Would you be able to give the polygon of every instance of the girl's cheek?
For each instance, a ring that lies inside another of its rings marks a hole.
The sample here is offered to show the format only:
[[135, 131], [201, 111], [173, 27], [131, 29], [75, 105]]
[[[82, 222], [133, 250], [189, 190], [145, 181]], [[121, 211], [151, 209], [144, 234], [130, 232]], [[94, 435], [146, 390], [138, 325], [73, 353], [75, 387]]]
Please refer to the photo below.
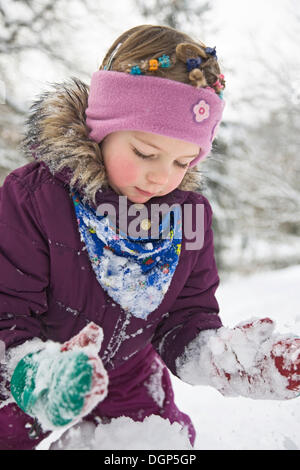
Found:
[[169, 181], [167, 186], [164, 192], [166, 194], [172, 191], [178, 187], [183, 179], [185, 173], [181, 174], [174, 175]]
[[135, 162], [122, 156], [118, 156], [118, 158], [114, 158], [110, 159], [110, 160], [106, 166], [109, 178], [110, 178], [111, 182], [117, 185], [122, 185], [130, 183], [135, 181], [138, 175], [138, 168]]

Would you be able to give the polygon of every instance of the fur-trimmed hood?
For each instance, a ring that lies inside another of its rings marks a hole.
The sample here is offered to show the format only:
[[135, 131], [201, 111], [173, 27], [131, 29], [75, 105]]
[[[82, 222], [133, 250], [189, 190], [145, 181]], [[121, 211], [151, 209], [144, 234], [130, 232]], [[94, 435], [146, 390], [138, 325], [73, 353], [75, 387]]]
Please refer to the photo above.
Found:
[[[89, 138], [89, 129], [86, 124], [85, 111], [87, 107], [89, 90], [88, 86], [78, 79], [73, 78], [69, 81], [61, 84], [53, 84], [51, 90], [42, 94], [37, 101], [33, 103], [27, 123], [27, 130], [23, 144], [23, 148], [27, 157], [32, 160], [33, 157], [45, 163], [53, 175], [59, 174], [70, 187], [79, 190], [87, 200], [95, 203], [97, 190], [109, 187], [100, 147], [97, 143]], [[189, 169], [178, 189], [186, 191], [196, 191], [200, 185], [199, 171], [196, 167]]]

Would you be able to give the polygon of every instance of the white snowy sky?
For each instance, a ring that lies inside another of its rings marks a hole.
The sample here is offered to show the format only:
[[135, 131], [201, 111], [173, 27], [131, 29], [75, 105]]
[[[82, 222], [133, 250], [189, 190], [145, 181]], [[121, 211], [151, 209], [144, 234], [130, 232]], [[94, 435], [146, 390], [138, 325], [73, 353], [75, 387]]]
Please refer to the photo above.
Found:
[[[228, 106], [226, 111], [230, 117], [236, 106], [240, 112], [239, 100], [245, 95], [251, 94], [251, 87], [258, 84], [262, 94], [268, 96], [268, 105], [272, 107], [272, 102], [276, 102], [278, 91], [274, 79], [262, 63], [282, 72], [286, 66], [290, 70], [291, 93], [295, 94], [298, 86], [300, 90], [300, 59], [299, 52], [300, 30], [300, 2], [292, 0], [213, 0], [212, 25], [217, 29], [215, 34], [217, 47], [226, 70], [227, 84], [226, 94], [232, 109]], [[288, 64], [295, 64], [292, 71]]]

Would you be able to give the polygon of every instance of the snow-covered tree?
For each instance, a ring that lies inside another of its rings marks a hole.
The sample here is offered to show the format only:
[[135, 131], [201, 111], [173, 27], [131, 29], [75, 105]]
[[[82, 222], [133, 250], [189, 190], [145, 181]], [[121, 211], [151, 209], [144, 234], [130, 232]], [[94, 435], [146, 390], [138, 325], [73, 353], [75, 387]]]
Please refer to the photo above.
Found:
[[195, 31], [194, 27], [195, 23], [199, 24], [204, 15], [211, 9], [211, 2], [207, 1], [196, 2], [192, 2], [188, 0], [135, 0], [138, 7], [145, 18], [154, 18], [158, 24], [168, 25], [174, 28], [182, 28], [186, 31], [190, 30]]
[[49, 78], [49, 72], [55, 70], [64, 71], [70, 75], [84, 74], [84, 70], [81, 70], [81, 59], [73, 60], [72, 51], [68, 46], [82, 16], [86, 16], [87, 20], [92, 15], [100, 19], [102, 12], [100, 2], [95, 3], [90, 0], [0, 0], [0, 185], [7, 173], [22, 164], [26, 163], [18, 148], [22, 135], [25, 117], [28, 109], [21, 92], [31, 80], [31, 72], [42, 65], [44, 71], [45, 83]]

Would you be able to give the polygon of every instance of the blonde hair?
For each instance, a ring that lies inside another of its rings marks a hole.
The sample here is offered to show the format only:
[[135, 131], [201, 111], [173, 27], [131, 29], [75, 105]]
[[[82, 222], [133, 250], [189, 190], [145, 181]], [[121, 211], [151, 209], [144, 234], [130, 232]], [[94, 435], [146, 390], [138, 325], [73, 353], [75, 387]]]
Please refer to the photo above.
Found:
[[[192, 85], [198, 88], [208, 86], [214, 89], [217, 94], [220, 94], [221, 89], [225, 87], [225, 81], [223, 77], [217, 60], [211, 55], [205, 52], [206, 45], [200, 41], [195, 41], [186, 34], [167, 26], [142, 25], [133, 28], [125, 32], [119, 37], [115, 41], [107, 52], [99, 69], [102, 70], [109, 67], [109, 70], [124, 72], [129, 72], [132, 66], [139, 65], [145, 75], [156, 76], [173, 80]], [[157, 59], [164, 54], [170, 56], [170, 67], [166, 68], [159, 67], [155, 72], [148, 69], [147, 64], [149, 60]], [[202, 61], [199, 67], [187, 72], [186, 60], [201, 56]]]

